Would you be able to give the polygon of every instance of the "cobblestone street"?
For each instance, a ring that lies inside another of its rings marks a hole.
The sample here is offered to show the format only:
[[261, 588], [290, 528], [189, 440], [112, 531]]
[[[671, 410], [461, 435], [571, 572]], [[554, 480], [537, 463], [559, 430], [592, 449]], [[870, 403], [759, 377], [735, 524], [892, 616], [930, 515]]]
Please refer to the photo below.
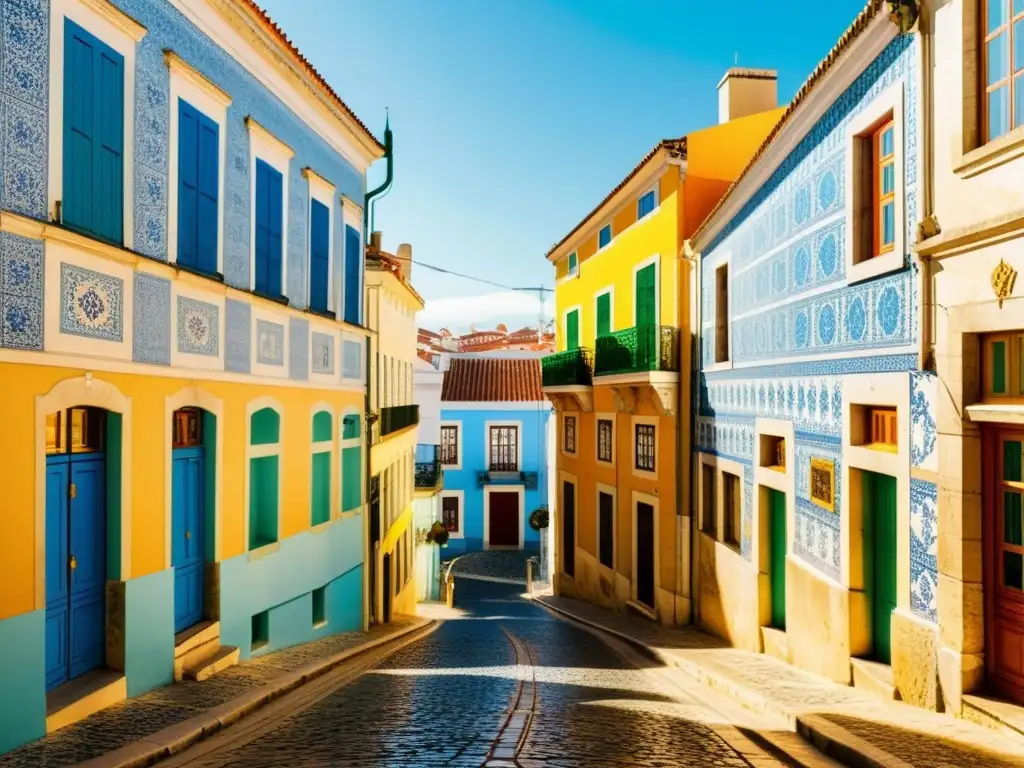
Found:
[[443, 623], [438, 630], [368, 668], [337, 671], [161, 765], [200, 768], [243, 766], [474, 766], [489, 765], [552, 766], [777, 766], [696, 698], [661, 687], [652, 675], [584, 629], [554, 618], [537, 605], [519, 598], [516, 586], [464, 580], [457, 585], [457, 605], [465, 614]]

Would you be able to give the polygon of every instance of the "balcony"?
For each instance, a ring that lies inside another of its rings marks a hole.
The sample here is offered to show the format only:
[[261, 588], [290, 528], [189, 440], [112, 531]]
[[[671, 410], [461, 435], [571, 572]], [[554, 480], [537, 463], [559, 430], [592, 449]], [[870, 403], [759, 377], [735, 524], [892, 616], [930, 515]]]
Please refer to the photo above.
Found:
[[380, 433], [382, 437], [415, 425], [419, 424], [419, 405], [412, 405], [386, 407], [381, 409], [380, 420]]
[[415, 474], [415, 489], [420, 490], [432, 490], [439, 487], [443, 481], [443, 474], [439, 454], [439, 446], [435, 445], [419, 444], [416, 449]]
[[492, 469], [489, 471], [481, 471], [477, 473], [477, 481], [480, 486], [497, 483], [519, 483], [523, 484], [526, 490], [536, 490], [538, 486], [538, 472], [534, 471], [521, 471], [521, 472]]
[[591, 386], [593, 373], [593, 352], [586, 348], [578, 348], [548, 356], [542, 359], [542, 387], [585, 386]]
[[597, 338], [594, 371], [595, 376], [664, 372], [678, 373], [680, 369], [679, 350], [679, 330], [668, 326], [645, 325], [628, 328]]

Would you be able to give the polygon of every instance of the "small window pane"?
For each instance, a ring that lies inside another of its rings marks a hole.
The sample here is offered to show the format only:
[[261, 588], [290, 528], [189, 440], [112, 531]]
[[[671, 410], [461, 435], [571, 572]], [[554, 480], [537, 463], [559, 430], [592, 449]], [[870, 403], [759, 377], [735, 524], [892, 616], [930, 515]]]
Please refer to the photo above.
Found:
[[893, 163], [888, 163], [882, 167], [881, 177], [882, 195], [888, 195], [893, 194], [895, 190], [895, 167]]
[[895, 226], [894, 207], [894, 202], [889, 200], [882, 208], [882, 241], [883, 245], [889, 246], [894, 244], [894, 230]]
[[1015, 0], [1013, 10], [1015, 16], [1020, 13], [1024, 13], [1024, 0]]
[[612, 238], [612, 234], [611, 225], [607, 225], [601, 229], [599, 235], [599, 247], [602, 248], [609, 244]]
[[991, 344], [992, 363], [992, 394], [1006, 394], [1007, 390], [1006, 383], [1006, 343], [1003, 341], [996, 341]]
[[992, 140], [1001, 136], [1009, 131], [1009, 116], [1008, 111], [1009, 87], [1005, 85], [988, 94], [988, 139]]
[[1006, 0], [985, 0], [987, 9], [986, 16], [987, 19], [986, 32], [991, 33], [1007, 22], [1006, 13], [1007, 4]]
[[1020, 493], [1012, 491], [1004, 491], [1003, 496], [1004, 518], [1003, 539], [1004, 543], [1019, 546], [1024, 544], [1024, 537], [1022, 537], [1022, 498]]
[[1017, 441], [1005, 441], [1003, 445], [1004, 458], [1003, 463], [1003, 479], [1012, 482], [1022, 480], [1021, 472], [1022, 470], [1022, 444]]
[[1018, 376], [1017, 383], [1017, 390], [1016, 394], [1024, 394], [1024, 336], [1018, 336], [1016, 340]]
[[1022, 590], [1022, 576], [1024, 576], [1024, 557], [1022, 554], [1013, 552], [1003, 552], [1003, 586], [1019, 590]]
[[[1015, 128], [1024, 126], [1024, 73], [1016, 77], [1014, 81], [1014, 111], [1013, 124]], [[1024, 39], [1024, 28], [1020, 32], [1022, 41]]]
[[1008, 75], [1009, 56], [1008, 45], [1008, 34], [1003, 32], [986, 43], [986, 53], [987, 79], [986, 84], [990, 86], [1005, 80]]
[[[1014, 49], [1013, 64], [1013, 71], [1016, 72], [1024, 67], [1024, 18], [1016, 22], [1013, 27], [1013, 45]], [[1024, 0], [1018, 0], [1023, 6]]]
[[881, 157], [887, 157], [893, 154], [894, 150], [894, 129], [891, 127], [884, 131], [881, 138]]

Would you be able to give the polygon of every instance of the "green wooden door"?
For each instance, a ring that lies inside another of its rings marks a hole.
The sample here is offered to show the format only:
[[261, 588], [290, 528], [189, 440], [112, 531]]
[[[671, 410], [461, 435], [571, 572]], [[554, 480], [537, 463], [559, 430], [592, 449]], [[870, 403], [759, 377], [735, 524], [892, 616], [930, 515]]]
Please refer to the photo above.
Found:
[[579, 310], [573, 310], [566, 315], [566, 350], [571, 350], [579, 348]]
[[891, 663], [891, 615], [896, 606], [897, 564], [896, 529], [896, 482], [895, 477], [865, 472], [863, 495], [865, 502], [864, 517], [865, 588], [871, 608], [873, 655], [877, 660], [886, 663]]
[[786, 623], [786, 560], [787, 538], [786, 515], [786, 495], [773, 489], [769, 491], [769, 550], [771, 594], [771, 626], [780, 629], [785, 629]]
[[611, 293], [604, 293], [597, 297], [597, 312], [596, 335], [600, 337], [608, 335], [611, 331]]
[[653, 370], [657, 361], [657, 344], [656, 283], [655, 264], [651, 264], [636, 272], [635, 283], [636, 350], [633, 370]]

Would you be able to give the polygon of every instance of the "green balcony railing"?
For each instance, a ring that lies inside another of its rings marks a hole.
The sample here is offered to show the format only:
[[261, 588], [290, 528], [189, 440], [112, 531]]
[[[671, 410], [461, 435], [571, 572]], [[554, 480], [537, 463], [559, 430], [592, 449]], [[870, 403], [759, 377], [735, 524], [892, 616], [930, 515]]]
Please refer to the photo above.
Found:
[[679, 330], [673, 326], [644, 325], [628, 328], [596, 339], [594, 376], [659, 371], [680, 372], [679, 351]]
[[380, 426], [380, 434], [384, 436], [419, 423], [419, 405], [409, 405], [386, 407], [381, 409]]
[[565, 386], [592, 386], [593, 366], [593, 352], [586, 348], [577, 348], [542, 358], [542, 383], [544, 387]]

